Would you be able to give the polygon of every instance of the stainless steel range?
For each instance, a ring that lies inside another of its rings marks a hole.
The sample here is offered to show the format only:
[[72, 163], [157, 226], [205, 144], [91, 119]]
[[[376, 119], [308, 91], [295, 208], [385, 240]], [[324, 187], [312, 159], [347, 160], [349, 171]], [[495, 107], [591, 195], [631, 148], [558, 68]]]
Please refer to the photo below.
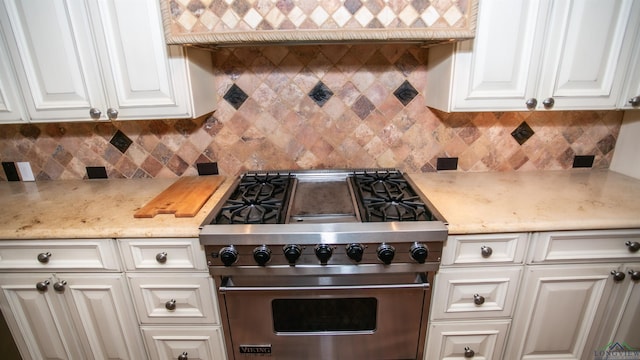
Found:
[[334, 170], [251, 172], [240, 177], [202, 226], [199, 240], [205, 245], [210, 271], [216, 283], [229, 357], [233, 359], [248, 359], [259, 355], [282, 359], [422, 359], [433, 277], [439, 266], [442, 244], [448, 233], [442, 218], [401, 172], [393, 169], [374, 170]]

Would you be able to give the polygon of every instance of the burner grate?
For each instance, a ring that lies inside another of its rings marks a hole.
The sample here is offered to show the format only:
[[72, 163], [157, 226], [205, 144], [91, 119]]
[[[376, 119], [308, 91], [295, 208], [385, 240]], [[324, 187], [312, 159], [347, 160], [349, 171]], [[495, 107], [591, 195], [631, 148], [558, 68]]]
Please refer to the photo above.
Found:
[[355, 182], [360, 192], [365, 214], [364, 218], [369, 222], [404, 221], [430, 221], [435, 219], [420, 198], [410, 186], [402, 174], [394, 171], [385, 171], [370, 173], [366, 172], [354, 175]]
[[252, 224], [283, 223], [287, 200], [292, 177], [287, 174], [248, 174], [241, 179], [237, 188], [221, 209], [220, 213], [216, 219], [216, 223], [221, 224]]

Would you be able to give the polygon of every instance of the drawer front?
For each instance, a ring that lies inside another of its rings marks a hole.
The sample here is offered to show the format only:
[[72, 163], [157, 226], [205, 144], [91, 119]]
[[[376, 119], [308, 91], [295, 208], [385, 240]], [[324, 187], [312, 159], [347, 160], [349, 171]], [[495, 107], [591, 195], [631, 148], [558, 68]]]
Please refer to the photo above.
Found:
[[435, 322], [430, 325], [427, 343], [425, 359], [434, 360], [462, 360], [473, 359], [500, 360], [504, 351], [505, 341], [510, 322], [508, 321], [491, 321], [473, 322], [459, 321], [457, 322]]
[[640, 261], [640, 230], [604, 230], [600, 231], [566, 231], [537, 233], [532, 237], [531, 248], [528, 258], [528, 262], [533, 263], [560, 262], [565, 263], [570, 262], [599, 261], [608, 262], [615, 260], [627, 262], [632, 261]]
[[197, 238], [173, 238], [159, 239], [155, 238], [153, 239], [120, 239], [119, 241], [121, 246], [124, 264], [127, 270], [169, 270], [173, 271], [182, 270], [207, 270], [205, 255], [201, 247]]
[[120, 270], [119, 258], [114, 239], [74, 239], [72, 240], [22, 240], [0, 241], [0, 270], [9, 270], [14, 271], [19, 269], [48, 271], [57, 270], [69, 270], [73, 271], [86, 270], [96, 270], [115, 271]]
[[518, 233], [508, 234], [490, 234], [449, 236], [443, 248], [442, 265], [474, 265], [489, 264], [493, 265], [498, 264], [522, 264], [524, 260], [524, 256], [526, 249], [527, 233]]
[[506, 317], [512, 316], [516, 296], [521, 275], [521, 267], [511, 267], [470, 269], [456, 268], [441, 269], [436, 276], [432, 304], [431, 316], [432, 320], [445, 319], [472, 319]]
[[165, 327], [155, 326], [141, 328], [147, 347], [149, 351], [150, 359], [179, 359], [181, 355], [186, 354], [187, 359], [210, 360], [227, 360], [221, 327]]
[[220, 321], [212, 278], [206, 273], [194, 273], [181, 275], [146, 273], [128, 273], [128, 277], [130, 282], [139, 319], [141, 324], [213, 324], [218, 325]]

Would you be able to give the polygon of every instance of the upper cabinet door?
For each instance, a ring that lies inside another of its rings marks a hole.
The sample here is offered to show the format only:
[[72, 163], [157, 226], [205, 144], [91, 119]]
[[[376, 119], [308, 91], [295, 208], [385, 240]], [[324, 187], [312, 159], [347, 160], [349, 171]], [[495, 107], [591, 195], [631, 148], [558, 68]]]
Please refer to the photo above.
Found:
[[602, 1], [598, 0], [556, 0], [551, 3], [549, 10], [548, 32], [545, 43], [541, 82], [538, 92], [538, 100], [544, 108], [563, 109], [578, 109], [582, 108], [601, 109], [615, 109], [624, 81], [625, 71], [633, 44], [632, 37], [639, 23], [640, 7], [635, 0]]
[[94, 0], [89, 3], [93, 17], [92, 22], [96, 28], [96, 43], [101, 55], [100, 60], [103, 66], [103, 73], [109, 101], [108, 115], [120, 119], [132, 119], [157, 118], [159, 114], [174, 117], [184, 117], [190, 114], [184, 57], [181, 48], [176, 47], [171, 55], [165, 41], [158, 1], [102, 0]]
[[89, 29], [89, 21], [88, 10], [82, 1], [53, 0], [49, 1], [25, 0], [2, 0], [1, 21], [13, 58], [19, 80], [22, 85], [22, 94], [25, 100], [30, 118], [37, 121], [75, 119], [89, 119], [90, 108], [104, 108], [106, 103], [96, 53]]
[[459, 81], [454, 81], [454, 107], [458, 109], [471, 109], [522, 108], [526, 99], [534, 94], [538, 72], [538, 55], [540, 51], [542, 25], [540, 5], [538, 1], [524, 1], [501, 0], [497, 1], [485, 1], [480, 4], [476, 39], [457, 44], [455, 76]]
[[14, 76], [14, 72], [5, 41], [2, 28], [0, 26], [0, 123], [17, 123], [26, 121], [26, 118], [21, 98], [19, 95], [19, 88]]
[[498, 111], [615, 109], [618, 103], [628, 67], [636, 67], [629, 62], [636, 30], [640, 24], [640, 1], [628, 0], [603, 1], [595, 0], [494, 0], [481, 2], [479, 6], [477, 34], [475, 40], [447, 46], [437, 46], [429, 49], [426, 96], [426, 105], [445, 111]]
[[625, 74], [627, 81], [624, 92], [620, 97], [619, 108], [628, 109], [640, 109], [640, 66], [637, 65], [640, 64], [640, 24], [636, 24], [636, 33], [633, 42], [635, 44], [631, 59], [629, 63], [628, 70]]

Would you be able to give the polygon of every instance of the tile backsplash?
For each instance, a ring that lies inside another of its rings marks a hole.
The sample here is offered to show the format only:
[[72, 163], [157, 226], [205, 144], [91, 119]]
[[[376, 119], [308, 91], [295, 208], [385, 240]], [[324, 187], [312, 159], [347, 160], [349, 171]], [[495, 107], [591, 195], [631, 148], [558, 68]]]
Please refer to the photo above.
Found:
[[[608, 168], [622, 121], [622, 112], [608, 111], [443, 113], [425, 107], [422, 88], [439, 85], [425, 82], [426, 49], [408, 45], [324, 45], [286, 47], [282, 46], [222, 48], [215, 51], [218, 109], [209, 116], [193, 119], [0, 125], [0, 161], [5, 162], [30, 162], [36, 180], [87, 178], [86, 167], [105, 166], [109, 177], [172, 177], [197, 174], [197, 163], [217, 162], [220, 174], [236, 175], [246, 170], [313, 168], [396, 167], [408, 172], [435, 171], [438, 157], [458, 158], [458, 171], [500, 171], [572, 168], [575, 156], [594, 156], [593, 168]], [[2, 172], [0, 178], [6, 181], [6, 175]]]

